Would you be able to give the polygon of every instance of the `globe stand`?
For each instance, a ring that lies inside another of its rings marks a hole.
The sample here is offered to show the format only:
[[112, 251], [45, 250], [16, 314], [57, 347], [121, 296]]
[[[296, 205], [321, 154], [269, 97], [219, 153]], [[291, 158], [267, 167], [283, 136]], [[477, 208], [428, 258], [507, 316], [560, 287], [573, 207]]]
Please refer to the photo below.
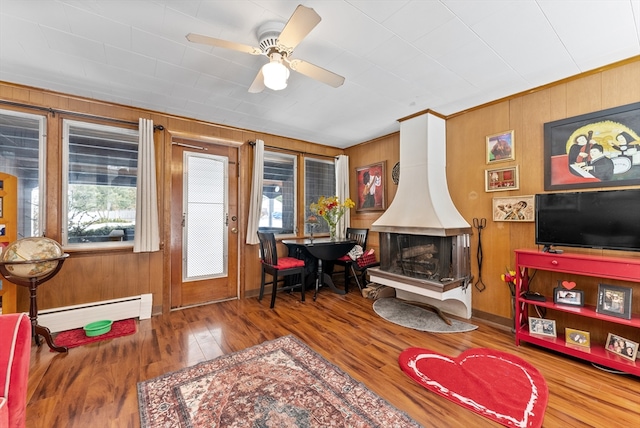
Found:
[[[30, 292], [30, 302], [29, 315], [32, 327], [32, 335], [38, 348], [41, 344], [39, 336], [43, 336], [48, 346], [53, 350], [57, 352], [67, 352], [68, 348], [55, 345], [49, 329], [38, 324], [37, 291], [37, 287], [55, 276], [60, 270], [65, 260], [69, 255], [64, 253], [61, 257], [37, 260], [19, 261], [0, 261], [0, 273], [9, 281], [21, 286], [28, 287]], [[33, 264], [52, 262], [58, 261], [57, 265], [51, 272], [44, 276], [40, 277], [20, 277], [13, 274], [7, 269], [6, 265]]]

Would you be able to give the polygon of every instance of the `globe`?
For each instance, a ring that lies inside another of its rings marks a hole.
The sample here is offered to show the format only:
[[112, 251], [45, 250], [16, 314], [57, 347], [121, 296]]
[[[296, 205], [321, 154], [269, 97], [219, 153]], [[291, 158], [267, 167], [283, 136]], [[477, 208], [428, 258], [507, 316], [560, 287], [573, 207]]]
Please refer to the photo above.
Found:
[[[2, 262], [6, 263], [6, 270], [17, 277], [24, 278], [39, 278], [44, 277], [51, 273], [59, 264], [61, 260], [49, 260], [60, 258], [63, 254], [62, 247], [54, 240], [44, 237], [33, 237], [31, 238], [25, 238], [15, 241], [5, 248], [1, 256]], [[35, 260], [43, 260], [32, 263], [27, 263], [11, 264], [11, 262], [15, 262], [34, 261]]]

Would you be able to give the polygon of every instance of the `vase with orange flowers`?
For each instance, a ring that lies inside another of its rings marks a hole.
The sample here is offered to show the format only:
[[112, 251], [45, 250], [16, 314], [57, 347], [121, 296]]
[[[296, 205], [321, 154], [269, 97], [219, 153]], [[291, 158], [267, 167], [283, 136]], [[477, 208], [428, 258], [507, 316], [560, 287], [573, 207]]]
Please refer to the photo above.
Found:
[[355, 203], [349, 198], [347, 198], [342, 202], [335, 196], [327, 197], [321, 196], [318, 201], [310, 204], [310, 211], [316, 215], [322, 217], [327, 223], [329, 227], [330, 240], [336, 240], [336, 226], [347, 210], [354, 207]]
[[515, 294], [515, 287], [516, 275], [516, 271], [505, 268], [505, 273], [501, 275], [501, 280], [505, 282], [508, 286], [511, 294], [513, 297]]

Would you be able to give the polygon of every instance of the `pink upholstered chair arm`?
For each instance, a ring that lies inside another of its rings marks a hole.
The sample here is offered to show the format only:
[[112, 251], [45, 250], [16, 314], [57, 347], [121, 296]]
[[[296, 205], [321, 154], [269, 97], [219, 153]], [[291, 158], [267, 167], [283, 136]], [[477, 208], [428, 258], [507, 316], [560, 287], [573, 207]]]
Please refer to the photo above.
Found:
[[8, 419], [8, 407], [6, 398], [2, 397], [0, 397], [0, 427], [2, 427], [9, 426]]
[[[27, 314], [6, 314], [0, 316], [0, 401], [0, 426], [6, 426], [14, 428], [24, 428], [26, 419], [26, 406], [28, 375], [29, 370], [31, 346], [31, 325]], [[5, 421], [6, 417], [6, 425], [2, 425]]]

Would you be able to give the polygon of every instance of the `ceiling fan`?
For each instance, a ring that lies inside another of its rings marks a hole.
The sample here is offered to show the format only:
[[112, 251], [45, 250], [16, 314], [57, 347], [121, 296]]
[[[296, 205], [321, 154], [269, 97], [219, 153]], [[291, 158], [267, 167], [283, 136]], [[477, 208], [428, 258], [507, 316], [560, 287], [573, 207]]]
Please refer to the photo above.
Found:
[[259, 42], [259, 48], [243, 44], [191, 33], [186, 36], [189, 41], [238, 51], [254, 55], [265, 55], [270, 61], [261, 68], [248, 91], [252, 93], [258, 93], [263, 91], [265, 87], [275, 90], [280, 90], [286, 88], [290, 69], [333, 87], [340, 87], [344, 82], [344, 77], [305, 61], [291, 58], [291, 54], [295, 48], [310, 32], [321, 21], [321, 17], [312, 9], [299, 4], [285, 26], [280, 22], [268, 22], [260, 26], [257, 31]]

